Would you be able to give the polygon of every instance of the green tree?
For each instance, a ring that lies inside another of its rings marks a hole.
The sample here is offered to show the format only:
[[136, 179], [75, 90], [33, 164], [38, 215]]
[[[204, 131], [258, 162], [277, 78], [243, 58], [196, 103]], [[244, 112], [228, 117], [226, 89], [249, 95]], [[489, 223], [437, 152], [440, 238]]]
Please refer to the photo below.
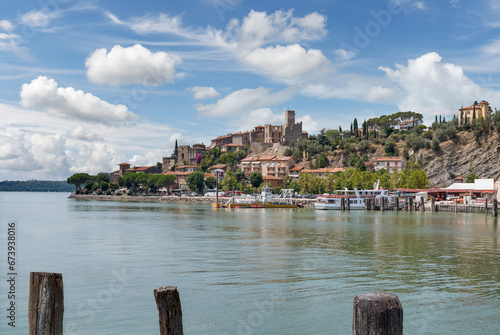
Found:
[[109, 187], [109, 183], [103, 180], [101, 180], [99, 184], [99, 187], [103, 192], [107, 191]]
[[466, 179], [466, 183], [474, 183], [475, 179], [477, 179], [477, 176], [473, 170], [472, 166], [470, 166], [469, 170], [469, 174]]
[[228, 170], [227, 170], [224, 178], [221, 182], [222, 190], [225, 191], [231, 191], [236, 187], [238, 183], [237, 179], [235, 175], [231, 170], [229, 167]]
[[156, 166], [159, 170], [163, 170], [162, 169], [163, 164], [161, 162], [157, 162], [156, 165]]
[[81, 185], [84, 185], [86, 181], [90, 180], [90, 175], [87, 173], [75, 173], [77, 174], [73, 174], [71, 177], [67, 178], [67, 183], [75, 185], [75, 189], [78, 191], [82, 190], [81, 189]]
[[178, 157], [178, 143], [176, 138], [175, 144], [174, 151], [171, 157], [175, 159], [179, 158]]
[[315, 162], [315, 168], [317, 169], [321, 168], [325, 168], [326, 167], [328, 163], [326, 154], [323, 152], [318, 155]]
[[123, 182], [124, 184], [131, 193], [134, 194], [137, 192], [138, 184], [136, 179], [138, 175], [139, 174], [128, 172], [123, 176]]
[[384, 150], [386, 154], [390, 156], [394, 156], [397, 154], [396, 145], [395, 141], [393, 140], [389, 140], [384, 146]]
[[406, 183], [405, 187], [407, 188], [418, 189], [423, 189], [428, 187], [428, 179], [426, 174], [424, 170], [418, 169], [416, 169], [411, 172], [411, 174], [407, 180]]
[[110, 182], [110, 178], [109, 174], [105, 172], [100, 172], [102, 173], [98, 173], [95, 178], [95, 182], [99, 184], [101, 181]]
[[90, 180], [88, 180], [84, 183], [84, 187], [85, 189], [90, 191], [90, 189], [91, 191], [94, 185], [94, 182], [93, 181], [89, 179]]
[[117, 183], [109, 183], [109, 189], [113, 192], [114, 192], [119, 188], [119, 184]]
[[198, 193], [202, 193], [205, 185], [204, 178], [204, 173], [200, 171], [198, 171], [191, 174], [187, 177], [186, 181], [190, 189], [197, 192]]
[[147, 182], [146, 180], [147, 187], [151, 192], [156, 194], [158, 190], [159, 186], [159, 179], [161, 176], [162, 175], [149, 174], [147, 177]]
[[171, 188], [176, 182], [177, 181], [177, 177], [175, 175], [167, 174], [168, 175], [163, 175], [159, 178], [158, 182], [161, 187], [166, 187], [167, 189], [167, 193], [170, 194]]
[[257, 188], [262, 184], [263, 180], [262, 174], [259, 172], [252, 172], [249, 177], [250, 184], [254, 187]]
[[207, 189], [214, 189], [216, 185], [216, 178], [212, 176], [210, 176], [205, 179], [205, 185]]

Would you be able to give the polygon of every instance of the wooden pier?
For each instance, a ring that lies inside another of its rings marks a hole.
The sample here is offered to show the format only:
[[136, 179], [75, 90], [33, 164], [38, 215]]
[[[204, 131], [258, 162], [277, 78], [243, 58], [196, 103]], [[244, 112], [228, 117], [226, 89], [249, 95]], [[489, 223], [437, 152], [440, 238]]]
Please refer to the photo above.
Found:
[[[29, 308], [29, 335], [63, 335], [63, 328], [64, 296], [63, 291], [62, 274], [51, 273], [31, 272], [30, 277]], [[377, 334], [392, 335], [403, 335], [403, 309], [398, 297], [389, 293], [369, 293], [357, 295], [353, 300], [353, 309], [352, 335], [373, 335]], [[164, 286], [153, 291], [158, 311], [160, 335], [183, 335], [182, 309], [179, 293], [176, 286]]]

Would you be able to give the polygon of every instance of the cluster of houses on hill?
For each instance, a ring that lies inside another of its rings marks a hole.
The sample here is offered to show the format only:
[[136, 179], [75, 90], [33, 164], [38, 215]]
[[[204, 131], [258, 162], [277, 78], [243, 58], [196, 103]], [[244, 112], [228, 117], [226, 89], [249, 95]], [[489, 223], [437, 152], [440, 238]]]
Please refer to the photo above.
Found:
[[[222, 154], [235, 152], [243, 149], [246, 145], [258, 144], [269, 147], [274, 144], [287, 145], [297, 141], [301, 138], [308, 139], [308, 133], [302, 130], [302, 122], [295, 122], [295, 111], [287, 110], [285, 114], [285, 125], [275, 125], [267, 124], [263, 126], [256, 126], [253, 130], [227, 134], [213, 139], [208, 147], [204, 144], [184, 145], [178, 146], [178, 153], [176, 158], [168, 157], [163, 157], [163, 171], [156, 166], [133, 167], [127, 163], [118, 164], [119, 169], [110, 174], [111, 181], [115, 182], [127, 172], [140, 173], [166, 174], [176, 176], [176, 184], [174, 188], [181, 190], [187, 190], [187, 176], [201, 169], [195, 160], [214, 147], [220, 149]], [[261, 173], [265, 182], [275, 187], [281, 186], [284, 177], [289, 176], [294, 180], [298, 180], [300, 173], [307, 173], [319, 177], [325, 177], [329, 173], [333, 173], [345, 170], [341, 168], [306, 169], [304, 165], [297, 165], [292, 157], [255, 155], [244, 158], [237, 166], [248, 176], [255, 171]], [[384, 168], [391, 172], [401, 172], [406, 166], [406, 161], [402, 158], [386, 157], [376, 159], [371, 162], [367, 162], [367, 168], [373, 171]], [[218, 179], [223, 179], [228, 167], [226, 164], [218, 164], [209, 168], [204, 177], [214, 176], [213, 170], [223, 171], [217, 174]], [[410, 129], [421, 124], [421, 120], [410, 120], [400, 125], [402, 129]]]
[[[287, 145], [297, 141], [301, 138], [308, 139], [308, 133], [302, 129], [302, 122], [295, 122], [295, 111], [287, 110], [285, 114], [285, 125], [275, 125], [267, 124], [263, 126], [257, 126], [252, 130], [228, 134], [212, 139], [210, 147], [203, 144], [184, 145], [178, 146], [178, 153], [176, 158], [168, 157], [163, 157], [163, 171], [156, 166], [134, 167], [127, 163], [119, 163], [119, 169], [110, 174], [111, 181], [115, 181], [127, 172], [141, 173], [166, 174], [175, 175], [177, 179], [176, 189], [187, 190], [187, 176], [201, 169], [197, 164], [197, 160], [202, 155], [213, 148], [219, 148], [222, 154], [227, 153], [233, 153], [244, 148], [248, 145], [261, 145], [260, 149], [271, 148], [274, 144]], [[292, 157], [254, 155], [242, 159], [238, 166], [247, 176], [254, 172], [260, 172], [265, 182], [270, 184], [274, 187], [280, 186], [284, 177], [289, 176], [294, 180], [298, 180], [300, 173], [307, 173], [319, 177], [325, 177], [329, 173], [333, 173], [345, 170], [341, 168], [306, 169], [303, 165], [297, 165]], [[406, 160], [401, 157], [381, 157], [365, 163], [368, 170], [375, 171], [384, 168], [390, 173], [403, 171], [406, 167]], [[488, 102], [482, 101], [481, 103], [459, 109], [461, 124], [467, 119], [470, 121], [475, 118], [491, 116], [491, 108]], [[399, 123], [395, 128], [404, 131], [410, 130], [422, 124], [422, 118], [413, 118]], [[210, 167], [204, 177], [214, 176], [213, 170], [223, 171], [217, 176], [222, 179], [228, 167], [225, 163]], [[362, 132], [364, 128], [359, 128], [358, 132]]]

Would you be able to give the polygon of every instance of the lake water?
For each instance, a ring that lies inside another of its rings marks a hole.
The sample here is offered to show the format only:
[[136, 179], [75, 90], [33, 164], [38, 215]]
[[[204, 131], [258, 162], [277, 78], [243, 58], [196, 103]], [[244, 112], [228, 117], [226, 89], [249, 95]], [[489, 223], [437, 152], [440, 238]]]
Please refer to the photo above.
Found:
[[397, 294], [403, 306], [405, 334], [500, 334], [500, 253], [498, 219], [484, 214], [366, 212], [362, 211], [343, 212], [331, 211], [263, 209], [215, 210], [208, 205], [81, 201], [67, 199], [68, 193], [0, 193], [1, 246], [0, 270], [4, 279], [8, 271], [6, 260], [7, 223], [13, 219], [17, 225], [17, 239], [16, 328], [7, 327], [7, 282], [0, 282], [0, 334], [28, 334], [27, 317], [29, 273], [33, 271], [63, 273], [65, 308], [64, 325], [66, 334], [159, 334], [158, 317], [153, 289], [163, 286], [177, 286], [180, 293], [185, 334], [352, 334], [352, 301], [357, 294], [373, 292], [389, 292]]

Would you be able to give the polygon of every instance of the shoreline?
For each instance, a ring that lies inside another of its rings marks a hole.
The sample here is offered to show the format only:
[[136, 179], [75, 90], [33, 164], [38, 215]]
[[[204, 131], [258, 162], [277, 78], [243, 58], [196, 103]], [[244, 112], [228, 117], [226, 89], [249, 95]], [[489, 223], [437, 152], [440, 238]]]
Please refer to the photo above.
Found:
[[[67, 198], [77, 200], [117, 201], [137, 202], [190, 203], [203, 203], [210, 204], [215, 203], [217, 197], [200, 196], [196, 197], [184, 196], [164, 196], [166, 195], [156, 196], [150, 195], [128, 196], [124, 195], [120, 196], [112, 195], [78, 195], [72, 194]], [[492, 204], [489, 204], [487, 210], [483, 204], [472, 204], [468, 205], [460, 204], [456, 206], [447, 202], [440, 203], [436, 203], [437, 211], [432, 211], [430, 202], [425, 204], [425, 212], [431, 212], [429, 213], [440, 212], [475, 213], [491, 214], [493, 210]], [[292, 203], [300, 206], [303, 208], [314, 208], [315, 199], [309, 199], [293, 198]], [[225, 197], [219, 197], [219, 203], [224, 203], [230, 199]], [[411, 212], [420, 212], [414, 210]], [[399, 210], [402, 211], [409, 211], [407, 210]]]
[[[72, 194], [67, 198], [77, 200], [91, 200], [114, 201], [148, 202], [182, 203], [205, 203], [210, 204], [215, 203], [216, 197], [201, 196], [197, 197], [181, 196], [129, 196], [121, 195], [123, 196], [109, 195], [78, 195]], [[306, 208], [314, 208], [314, 203], [315, 199], [292, 199], [292, 203], [300, 205]], [[227, 202], [230, 198], [219, 197], [219, 203]]]

